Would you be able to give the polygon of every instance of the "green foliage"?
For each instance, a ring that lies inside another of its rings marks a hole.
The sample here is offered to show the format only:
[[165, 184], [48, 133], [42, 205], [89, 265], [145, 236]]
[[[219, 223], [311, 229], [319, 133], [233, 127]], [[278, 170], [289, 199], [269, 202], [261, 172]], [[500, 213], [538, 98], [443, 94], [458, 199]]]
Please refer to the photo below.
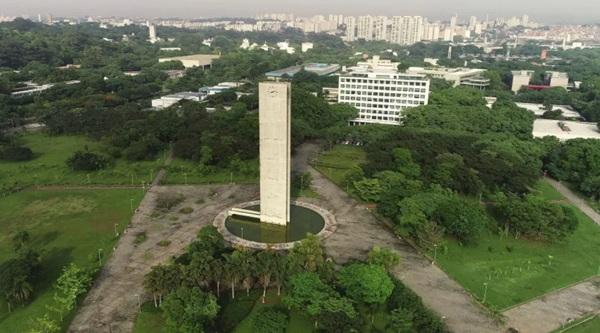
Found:
[[259, 310], [254, 317], [253, 324], [253, 328], [256, 332], [273, 333], [282, 333], [286, 332], [289, 320], [289, 317], [285, 310], [280, 308], [274, 307], [267, 307]]
[[34, 155], [31, 149], [27, 147], [17, 146], [9, 146], [4, 148], [0, 147], [0, 159], [8, 161], [28, 161], [33, 159]]
[[511, 233], [517, 237], [522, 236], [530, 239], [553, 241], [563, 239], [574, 232], [578, 224], [578, 220], [571, 208], [557, 204], [549, 203], [531, 195], [522, 198], [512, 195], [507, 197], [501, 196], [496, 207], [499, 215], [499, 221], [506, 231]]
[[389, 318], [389, 322], [386, 328], [386, 332], [393, 333], [409, 333], [413, 331], [413, 314], [411, 311], [399, 308], [391, 311]]
[[204, 292], [198, 288], [192, 288], [180, 287], [166, 297], [164, 302], [161, 306], [164, 312], [166, 319], [167, 328], [169, 332], [188, 333], [200, 333], [205, 332], [205, 324], [217, 316], [219, 309], [215, 296], [209, 293]]
[[383, 267], [378, 265], [370, 265], [357, 263], [351, 264], [342, 268], [338, 276], [339, 283], [347, 295], [356, 302], [370, 305], [383, 304], [391, 294], [394, 288], [392, 281]]
[[185, 198], [182, 194], [178, 193], [172, 194], [174, 193], [160, 193], [156, 198], [155, 205], [156, 209], [164, 213], [168, 212], [183, 202]]
[[576, 188], [585, 194], [595, 198], [600, 198], [600, 142], [593, 139], [575, 139], [554, 145], [548, 153], [545, 166], [551, 175], [557, 179], [566, 181], [574, 184]]
[[374, 265], [378, 265], [384, 268], [386, 271], [391, 272], [394, 268], [400, 264], [400, 258], [399, 254], [392, 250], [388, 248], [382, 248], [378, 246], [374, 246], [368, 254], [368, 263]]
[[288, 259], [292, 271], [298, 271], [317, 272], [323, 265], [325, 261], [325, 253], [318, 237], [309, 233], [306, 238], [296, 244], [289, 253]]
[[66, 162], [69, 167], [70, 168], [75, 171], [95, 171], [99, 170], [104, 169], [108, 166], [109, 162], [107, 158], [98, 154], [86, 151], [77, 151]]
[[513, 103], [499, 103], [491, 109], [487, 108], [483, 96], [479, 91], [467, 88], [460, 87], [432, 92], [429, 105], [411, 109], [406, 111], [403, 123], [406, 127], [449, 130], [483, 134], [484, 133], [508, 133], [521, 138], [530, 138], [533, 127], [534, 115], [519, 108]]
[[353, 184], [354, 188], [361, 199], [368, 202], [378, 202], [383, 191], [383, 188], [379, 180], [380, 179], [368, 179], [366, 178], [359, 181], [354, 181]]

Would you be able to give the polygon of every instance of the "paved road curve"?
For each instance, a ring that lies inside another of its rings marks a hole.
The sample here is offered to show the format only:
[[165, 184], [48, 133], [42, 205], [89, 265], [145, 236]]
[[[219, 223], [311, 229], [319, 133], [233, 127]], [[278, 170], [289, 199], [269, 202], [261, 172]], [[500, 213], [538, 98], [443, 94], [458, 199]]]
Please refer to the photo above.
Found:
[[447, 325], [455, 333], [494, 333], [503, 332], [504, 328], [498, 325], [476, 304], [472, 300], [469, 294], [456, 282], [450, 278], [440, 269], [387, 229], [363, 206], [350, 197], [338, 187], [306, 163], [319, 150], [316, 145], [308, 144], [299, 147], [295, 157], [294, 166], [295, 171], [309, 171], [313, 177], [312, 186], [322, 198], [314, 200], [315, 204], [321, 205], [333, 212], [336, 216], [338, 227], [337, 231], [323, 242], [327, 251], [339, 264], [354, 259], [365, 259], [368, 252], [375, 245], [388, 247], [392, 248], [399, 253], [402, 259], [401, 266], [395, 270], [394, 274], [421, 297], [426, 305], [443, 317]]

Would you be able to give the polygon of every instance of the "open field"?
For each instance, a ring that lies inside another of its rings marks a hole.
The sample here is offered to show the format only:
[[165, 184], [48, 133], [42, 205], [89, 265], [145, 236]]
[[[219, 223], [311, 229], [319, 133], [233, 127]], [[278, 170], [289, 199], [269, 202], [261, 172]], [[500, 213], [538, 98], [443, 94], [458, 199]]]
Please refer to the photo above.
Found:
[[[600, 267], [600, 257], [596, 254], [600, 253], [600, 228], [575, 207], [579, 223], [577, 230], [563, 241], [555, 243], [537, 242], [509, 237], [503, 237], [490, 233], [483, 236], [476, 246], [465, 247], [452, 240], [448, 240], [446, 252], [438, 250], [437, 257], [438, 264], [449, 274], [479, 299], [483, 300], [487, 283], [486, 305], [495, 310], [502, 310], [544, 294], [553, 290], [567, 286], [597, 274]], [[563, 197], [545, 182], [540, 182], [537, 188], [537, 195], [549, 201], [564, 201]]]
[[335, 145], [333, 149], [322, 153], [314, 163], [315, 168], [337, 184], [343, 184], [345, 178], [350, 172], [354, 166], [358, 166], [366, 161], [366, 154], [363, 149], [358, 147], [345, 145]]
[[33, 150], [35, 156], [34, 160], [23, 162], [12, 162], [0, 161], [0, 188], [16, 184], [20, 187], [35, 185], [77, 185], [98, 184], [141, 185], [142, 181], [147, 183], [151, 181], [163, 164], [164, 156], [154, 161], [130, 162], [123, 159], [117, 159], [114, 165], [104, 170], [93, 172], [75, 172], [69, 169], [66, 164], [67, 159], [76, 151], [88, 149], [95, 152], [103, 152], [106, 148], [100, 143], [90, 140], [83, 136], [49, 136], [41, 133], [25, 134], [21, 139], [22, 143]]
[[[213, 170], [206, 167], [202, 167], [194, 162], [175, 158], [167, 169], [166, 175], [161, 184], [177, 185], [198, 184], [226, 184], [230, 183], [243, 184], [254, 184], [258, 183], [258, 174], [251, 172], [243, 172], [220, 168]], [[258, 171], [258, 160], [250, 163]]]
[[115, 235], [115, 226], [121, 234], [132, 216], [131, 207], [137, 207], [143, 196], [142, 190], [126, 189], [104, 189], [98, 190], [45, 191], [27, 191], [14, 194], [0, 199], [0, 263], [6, 260], [13, 254], [10, 238], [16, 231], [23, 230], [28, 231], [32, 238], [31, 243], [42, 255], [41, 271], [34, 283], [34, 293], [32, 303], [9, 314], [5, 302], [0, 300], [0, 332], [22, 332], [28, 327], [30, 320], [40, 316], [47, 312], [46, 306], [51, 303], [53, 292], [51, 287], [60, 274], [63, 267], [72, 262], [82, 266], [89, 266], [97, 263], [99, 249], [103, 262], [111, 253], [116, 240]]

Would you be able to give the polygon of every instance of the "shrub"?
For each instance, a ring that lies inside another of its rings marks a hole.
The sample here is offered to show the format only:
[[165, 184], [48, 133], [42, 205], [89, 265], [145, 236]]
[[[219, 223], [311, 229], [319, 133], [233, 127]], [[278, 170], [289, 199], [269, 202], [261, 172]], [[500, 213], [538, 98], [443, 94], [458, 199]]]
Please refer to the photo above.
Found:
[[146, 241], [147, 237], [147, 235], [145, 231], [137, 233], [135, 238], [134, 243], [136, 245], [140, 244]]
[[267, 307], [259, 310], [253, 319], [253, 328], [255, 332], [268, 333], [284, 333], [288, 325], [289, 317], [285, 310], [278, 307]]
[[170, 245], [171, 243], [171, 241], [167, 240], [162, 240], [158, 242], [157, 245], [161, 247], [166, 247]]
[[86, 151], [77, 151], [66, 162], [69, 167], [70, 168], [75, 171], [95, 171], [100, 170], [106, 168], [109, 164], [109, 160], [105, 157], [101, 155], [94, 153]]
[[193, 212], [193, 208], [189, 207], [185, 207], [181, 208], [179, 212], [182, 214], [191, 214]]
[[179, 193], [161, 193], [157, 196], [155, 204], [157, 209], [163, 212], [167, 212], [184, 201], [185, 197]]
[[10, 146], [3, 149], [0, 153], [0, 159], [11, 161], [28, 161], [34, 158], [33, 153], [31, 149], [27, 147], [15, 146]]

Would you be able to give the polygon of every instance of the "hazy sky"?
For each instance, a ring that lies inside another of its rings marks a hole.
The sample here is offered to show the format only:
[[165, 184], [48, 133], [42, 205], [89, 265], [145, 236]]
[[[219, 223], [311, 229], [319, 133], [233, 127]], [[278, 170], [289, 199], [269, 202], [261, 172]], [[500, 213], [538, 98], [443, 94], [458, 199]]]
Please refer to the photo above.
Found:
[[600, 1], [595, 0], [414, 0], [285, 0], [0, 0], [0, 15], [31, 15], [51, 13], [56, 16], [82, 16], [87, 15], [165, 17], [184, 17], [251, 16], [263, 12], [290, 12], [302, 15], [337, 13], [349, 15], [370, 14], [399, 15], [421, 15], [444, 20], [456, 12], [463, 18], [473, 15], [485, 17], [486, 12], [490, 17], [520, 15], [526, 13], [533, 19], [546, 23], [579, 22], [583, 23], [600, 22]]

